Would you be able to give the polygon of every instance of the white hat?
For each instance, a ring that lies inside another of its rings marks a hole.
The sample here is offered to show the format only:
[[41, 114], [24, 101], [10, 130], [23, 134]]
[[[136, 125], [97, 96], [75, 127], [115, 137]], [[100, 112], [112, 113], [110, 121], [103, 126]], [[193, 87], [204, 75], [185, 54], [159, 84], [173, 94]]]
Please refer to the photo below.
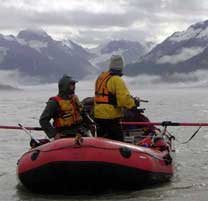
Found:
[[122, 71], [124, 67], [124, 62], [122, 56], [118, 55], [112, 55], [112, 57], [110, 59], [109, 69], [112, 70], [117, 70]]

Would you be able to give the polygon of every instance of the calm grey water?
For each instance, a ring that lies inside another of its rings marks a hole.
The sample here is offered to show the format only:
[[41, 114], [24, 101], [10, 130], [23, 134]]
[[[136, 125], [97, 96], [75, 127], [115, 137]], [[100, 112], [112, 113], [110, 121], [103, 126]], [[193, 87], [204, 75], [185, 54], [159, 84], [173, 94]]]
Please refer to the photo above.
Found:
[[[115, 200], [132, 201], [136, 200], [145, 201], [191, 201], [189, 200], [207, 201], [208, 193], [208, 128], [204, 127], [200, 131], [192, 141], [185, 145], [175, 142], [176, 150], [176, 168], [174, 177], [171, 182], [161, 185], [138, 191], [114, 193], [96, 196], [49, 196], [33, 194], [17, 186], [18, 182], [16, 175], [16, 163], [18, 159], [28, 148], [29, 136], [22, 131], [18, 130], [6, 130], [0, 129], [0, 201], [37, 201], [44, 201], [49, 200], [53, 201], [62, 200], [69, 200], [73, 201], [78, 200]], [[132, 86], [132, 93], [149, 100], [149, 103], [145, 103], [141, 106], [146, 108], [146, 115], [153, 121], [161, 121], [168, 120], [180, 122], [208, 122], [208, 99], [207, 88], [166, 89], [160, 89], [134, 90]], [[38, 119], [48, 97], [56, 94], [56, 86], [32, 87], [27, 87], [24, 91], [6, 92], [1, 90], [0, 101], [0, 125], [9, 125], [16, 126], [19, 122], [26, 126], [39, 126]], [[179, 141], [183, 141], [189, 138], [195, 130], [195, 127], [169, 127], [169, 131], [174, 134]], [[78, 86], [77, 92], [81, 99], [88, 95], [92, 96], [92, 90], [85, 84]], [[40, 132], [32, 132], [36, 136], [45, 136]]]

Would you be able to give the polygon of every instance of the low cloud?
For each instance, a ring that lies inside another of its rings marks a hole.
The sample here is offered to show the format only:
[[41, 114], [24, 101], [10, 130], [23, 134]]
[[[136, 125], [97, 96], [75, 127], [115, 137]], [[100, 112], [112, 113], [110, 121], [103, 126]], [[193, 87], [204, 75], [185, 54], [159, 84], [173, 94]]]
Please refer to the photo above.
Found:
[[189, 73], [175, 73], [168, 75], [164, 76], [154, 75], [140, 75], [136, 77], [126, 77], [124, 78], [126, 81], [131, 90], [133, 90], [139, 86], [140, 89], [155, 88], [182, 88], [201, 87], [208, 87], [208, 71], [206, 70], [197, 70], [197, 71]]
[[158, 59], [157, 63], [160, 64], [165, 63], [176, 64], [187, 60], [201, 53], [206, 48], [197, 47], [194, 47], [190, 48], [182, 48], [180, 52], [174, 55], [165, 55]]

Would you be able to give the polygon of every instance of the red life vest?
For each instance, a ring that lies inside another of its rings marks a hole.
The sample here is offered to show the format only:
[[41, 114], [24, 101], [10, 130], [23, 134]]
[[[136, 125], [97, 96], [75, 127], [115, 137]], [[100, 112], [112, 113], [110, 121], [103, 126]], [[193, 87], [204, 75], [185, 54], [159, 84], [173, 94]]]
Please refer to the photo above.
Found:
[[110, 92], [109, 91], [107, 87], [107, 83], [109, 79], [113, 76], [110, 72], [102, 72], [96, 81], [95, 88], [95, 102], [98, 104], [111, 104], [116, 106], [117, 105], [116, 96]]
[[81, 108], [79, 106], [77, 96], [73, 95], [71, 99], [66, 100], [62, 98], [59, 96], [52, 97], [51, 99], [56, 101], [57, 102], [59, 106], [59, 110], [57, 115], [54, 119], [53, 125], [57, 128], [64, 127], [69, 127], [74, 124], [79, 123], [82, 119], [81, 115], [80, 114], [80, 110]]

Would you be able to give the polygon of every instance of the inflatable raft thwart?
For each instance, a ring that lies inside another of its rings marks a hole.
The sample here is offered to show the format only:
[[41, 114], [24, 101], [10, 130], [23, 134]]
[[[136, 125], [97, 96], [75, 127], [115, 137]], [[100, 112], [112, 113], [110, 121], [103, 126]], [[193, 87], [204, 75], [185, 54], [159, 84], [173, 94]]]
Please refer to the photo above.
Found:
[[113, 189], [138, 189], [150, 184], [160, 183], [167, 181], [173, 176], [174, 170], [172, 156], [172, 152], [174, 152], [171, 141], [171, 138], [164, 136], [165, 138], [156, 146], [148, 144], [153, 140], [148, 137], [142, 140], [139, 145], [115, 141], [103, 138], [88, 137], [64, 138], [47, 143], [30, 150], [22, 155], [17, 164], [17, 174], [19, 179], [23, 185], [33, 192], [46, 193], [61, 193], [84, 192], [103, 191]]

